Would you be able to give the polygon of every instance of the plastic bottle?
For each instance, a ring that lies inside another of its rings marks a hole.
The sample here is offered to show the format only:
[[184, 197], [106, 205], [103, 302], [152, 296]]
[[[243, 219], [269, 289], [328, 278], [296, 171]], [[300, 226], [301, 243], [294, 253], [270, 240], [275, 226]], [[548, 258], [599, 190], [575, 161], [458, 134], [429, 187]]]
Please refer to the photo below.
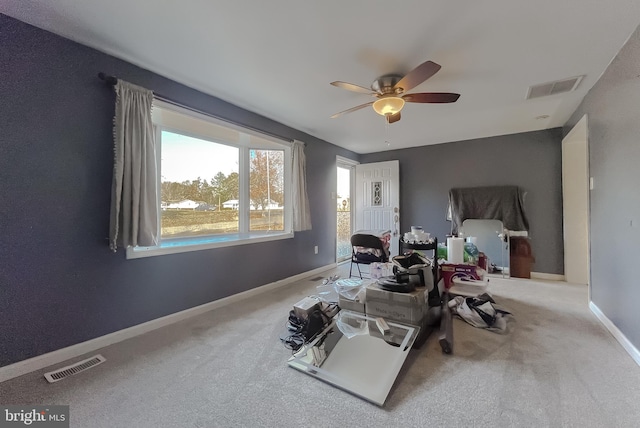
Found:
[[447, 248], [445, 244], [443, 243], [438, 243], [436, 255], [437, 260], [438, 259], [447, 259]]
[[467, 241], [464, 245], [464, 262], [469, 263], [477, 265], [479, 257], [479, 253], [478, 249], [475, 244], [468, 242]]

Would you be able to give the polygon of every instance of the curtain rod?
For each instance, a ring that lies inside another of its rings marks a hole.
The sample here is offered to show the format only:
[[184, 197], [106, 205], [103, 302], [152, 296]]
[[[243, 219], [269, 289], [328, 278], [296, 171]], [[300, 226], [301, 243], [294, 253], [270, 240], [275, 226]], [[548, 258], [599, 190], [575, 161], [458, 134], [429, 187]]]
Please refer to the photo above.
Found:
[[[291, 143], [295, 141], [290, 138], [286, 138], [279, 135], [256, 128], [227, 119], [183, 104], [163, 96], [154, 92], [154, 98], [167, 103], [207, 116], [237, 126], [246, 128], [250, 130], [270, 136]], [[97, 76], [108, 85], [113, 86], [117, 84], [118, 80], [116, 77], [100, 72]], [[303, 143], [305, 147], [307, 143]]]

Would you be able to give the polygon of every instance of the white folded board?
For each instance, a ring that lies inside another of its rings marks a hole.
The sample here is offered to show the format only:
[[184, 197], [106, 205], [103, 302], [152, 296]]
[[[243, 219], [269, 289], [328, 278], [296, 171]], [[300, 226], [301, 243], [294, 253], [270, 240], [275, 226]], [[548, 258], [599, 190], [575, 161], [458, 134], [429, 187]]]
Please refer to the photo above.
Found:
[[489, 281], [488, 277], [481, 280], [476, 280], [461, 278], [455, 277], [457, 278], [453, 278], [453, 284], [448, 290], [450, 294], [458, 295], [462, 296], [475, 297], [487, 292]]

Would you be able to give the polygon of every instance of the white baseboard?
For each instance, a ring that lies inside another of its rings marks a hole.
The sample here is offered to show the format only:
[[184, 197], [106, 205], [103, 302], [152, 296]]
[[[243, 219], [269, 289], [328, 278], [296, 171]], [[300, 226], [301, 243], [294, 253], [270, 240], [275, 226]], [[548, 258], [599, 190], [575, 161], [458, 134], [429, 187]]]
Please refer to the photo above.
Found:
[[563, 281], [565, 280], [565, 276], [560, 274], [554, 274], [538, 272], [531, 272], [531, 278], [534, 279], [539, 279], [555, 281]]
[[589, 307], [591, 310], [607, 329], [622, 346], [628, 353], [635, 362], [640, 366], [640, 352], [626, 337], [604, 313], [592, 302], [590, 302]]
[[258, 287], [195, 307], [162, 317], [80, 343], [41, 355], [9, 365], [0, 368], [0, 383], [4, 381], [72, 359], [104, 347], [192, 317], [235, 302], [276, 289], [291, 283], [336, 267], [335, 263]]
[[[537, 279], [555, 281], [564, 281], [565, 279], [564, 275], [557, 274], [553, 274], [537, 272], [530, 272], [530, 279]], [[498, 277], [502, 277], [502, 273], [493, 273], [489, 276]], [[504, 274], [504, 278], [511, 278], [507, 269]], [[522, 279], [520, 278], [514, 278], [515, 279]]]

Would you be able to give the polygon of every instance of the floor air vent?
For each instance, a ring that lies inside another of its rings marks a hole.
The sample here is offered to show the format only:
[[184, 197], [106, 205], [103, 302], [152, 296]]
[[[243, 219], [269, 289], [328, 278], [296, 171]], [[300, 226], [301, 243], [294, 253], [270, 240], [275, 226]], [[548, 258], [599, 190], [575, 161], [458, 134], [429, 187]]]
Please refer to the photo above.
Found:
[[55, 371], [49, 372], [44, 375], [48, 382], [51, 383], [59, 381], [65, 378], [76, 374], [100, 364], [106, 361], [106, 360], [103, 356], [98, 354], [92, 357], [78, 362], [72, 365], [64, 367]]

